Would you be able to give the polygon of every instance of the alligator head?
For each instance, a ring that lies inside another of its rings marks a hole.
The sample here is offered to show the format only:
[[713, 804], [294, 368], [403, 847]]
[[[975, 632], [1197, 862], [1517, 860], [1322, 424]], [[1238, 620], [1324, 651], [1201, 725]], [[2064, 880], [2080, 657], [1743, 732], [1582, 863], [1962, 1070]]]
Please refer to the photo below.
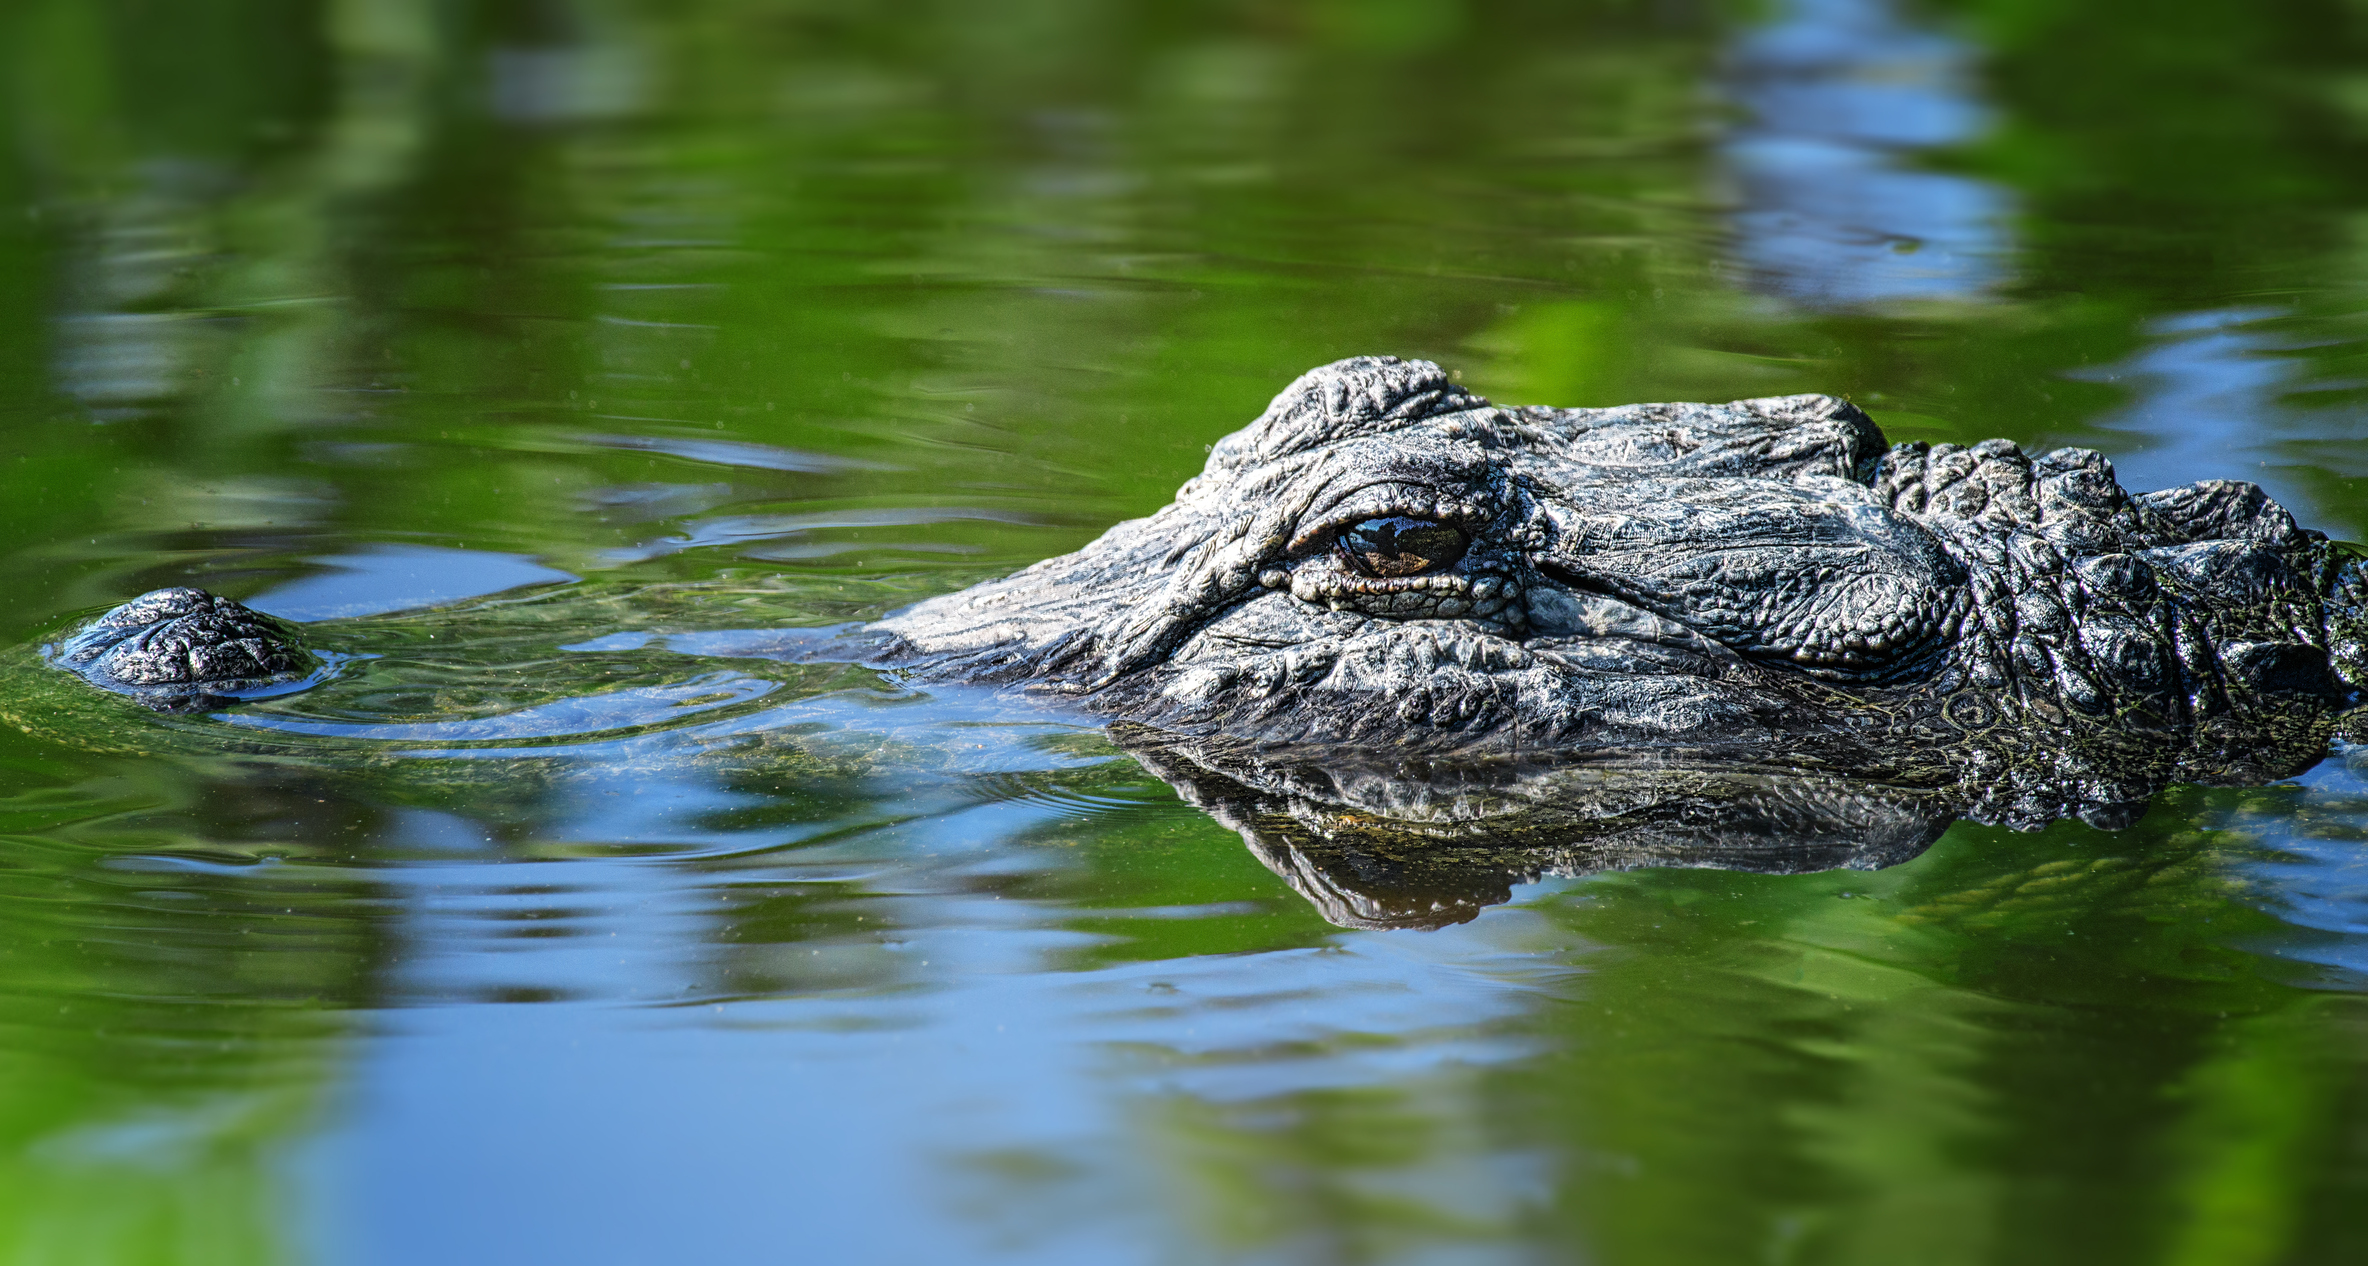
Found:
[[2019, 817], [2090, 805], [2138, 800], [2170, 776], [2258, 780], [2315, 760], [2364, 679], [2360, 565], [2246, 484], [2213, 483], [2131, 498], [2096, 453], [2069, 449], [2031, 458], [2011, 444], [1891, 448], [1864, 412], [1826, 395], [1601, 409], [1499, 408], [1463, 391], [1428, 362], [1357, 357], [1303, 375], [1249, 427], [1223, 440], [1171, 505], [1071, 553], [884, 620], [891, 664], [1069, 694], [1096, 710], [1177, 733], [1430, 754], [1654, 748], [1792, 755], [1911, 781], [1977, 777], [2039, 797]]
[[1310, 742], [1380, 743], [1424, 748], [1688, 739], [1775, 732], [1794, 683], [1888, 683], [1926, 670], [1969, 603], [1966, 572], [1931, 533], [1879, 501], [1868, 481], [1885, 446], [1872, 421], [1850, 405], [1824, 396], [1599, 410], [1498, 409], [1452, 385], [1432, 364], [1365, 357], [1317, 370], [1294, 383], [1256, 423], [1216, 445], [1204, 470], [1158, 515], [1121, 525], [1082, 551], [908, 611], [883, 625], [923, 657], [968, 675], [1024, 678], [1123, 701], [1121, 712], [1162, 726]]

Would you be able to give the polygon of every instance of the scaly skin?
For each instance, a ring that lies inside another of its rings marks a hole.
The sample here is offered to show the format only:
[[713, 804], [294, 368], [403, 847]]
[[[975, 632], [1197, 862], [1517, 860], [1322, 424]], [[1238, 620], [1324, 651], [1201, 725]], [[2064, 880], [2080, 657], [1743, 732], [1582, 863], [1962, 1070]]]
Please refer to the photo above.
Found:
[[159, 711], [184, 712], [228, 705], [239, 695], [301, 678], [317, 666], [289, 624], [194, 587], [155, 590], [109, 611], [57, 648], [56, 661], [95, 684], [133, 697]]
[[[2072, 811], [2109, 824], [2169, 781], [2252, 782], [2288, 776], [2321, 757], [2341, 725], [2356, 724], [2368, 665], [2368, 584], [2356, 553], [2303, 528], [2251, 484], [2213, 482], [2131, 497], [2099, 454], [2069, 448], [2034, 457], [2009, 444], [1889, 447], [1870, 418], [1825, 395], [1603, 409], [1494, 408], [1427, 363], [1360, 357], [1305, 374], [1248, 427], [1222, 441], [1172, 504], [1071, 554], [911, 608], [873, 626], [848, 655], [931, 679], [983, 681], [1056, 694], [1105, 715], [1194, 740], [1288, 748], [1301, 765], [1449, 757], [1520, 765], [1659, 752], [1764, 770], [1773, 765], [1935, 792], [1973, 816], [2027, 825]], [[164, 591], [120, 608], [65, 645], [60, 661], [99, 684], [174, 707], [301, 675], [309, 661], [283, 627], [197, 591]]]
[[[1248, 428], [1224, 440], [1172, 505], [1063, 558], [913, 608], [877, 626], [895, 639], [886, 658], [927, 675], [980, 678], [1075, 694], [1096, 710], [1176, 733], [1415, 754], [1602, 753], [1683, 747], [1707, 759], [1786, 760], [1909, 785], [1958, 787], [1972, 815], [2025, 824], [2076, 811], [2109, 821], [2169, 781], [2254, 782], [2290, 775], [2322, 756], [2368, 680], [2361, 563], [2353, 552], [2302, 528], [2251, 484], [2212, 482], [2132, 498], [2099, 454], [2069, 448], [2031, 458], [2009, 443], [1887, 448], [1872, 420], [1825, 396], [1597, 409], [1498, 408], [1460, 390], [1430, 364], [1361, 357], [1306, 374]], [[1341, 541], [1376, 519], [1448, 524], [1469, 540], [1460, 557], [1406, 576], [1368, 574]]]

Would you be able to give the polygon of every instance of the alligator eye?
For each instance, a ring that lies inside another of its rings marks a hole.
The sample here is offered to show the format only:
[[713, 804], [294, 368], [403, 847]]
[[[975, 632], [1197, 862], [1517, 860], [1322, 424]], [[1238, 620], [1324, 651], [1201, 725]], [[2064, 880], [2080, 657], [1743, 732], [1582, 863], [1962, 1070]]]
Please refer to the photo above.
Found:
[[1364, 520], [1343, 529], [1337, 537], [1339, 549], [1353, 567], [1365, 575], [1377, 577], [1410, 576], [1451, 566], [1463, 556], [1469, 544], [1466, 534], [1459, 528], [1427, 520], [1404, 517], [1388, 517]]

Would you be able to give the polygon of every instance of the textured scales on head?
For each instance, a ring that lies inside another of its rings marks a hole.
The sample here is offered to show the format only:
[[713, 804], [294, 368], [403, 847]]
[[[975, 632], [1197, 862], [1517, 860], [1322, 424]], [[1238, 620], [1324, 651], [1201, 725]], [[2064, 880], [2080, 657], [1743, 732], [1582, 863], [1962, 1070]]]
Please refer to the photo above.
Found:
[[223, 706], [237, 693], [294, 680], [312, 670], [316, 663], [286, 624], [236, 602], [195, 588], [179, 587], [152, 591], [113, 609], [55, 649], [56, 662], [103, 687], [126, 694], [159, 711], [188, 711]]
[[[1281, 392], [1255, 422], [1215, 444], [1202, 474], [1184, 484], [1173, 503], [1149, 518], [1120, 523], [1084, 551], [1047, 561], [937, 602], [931, 611], [944, 617], [930, 654], [950, 653], [957, 672], [994, 679], [1035, 679], [1070, 688], [1101, 688], [1163, 656], [1190, 626], [1257, 585], [1262, 561], [1286, 547], [1306, 501], [1289, 490], [1329, 444], [1352, 437], [1387, 434], [1423, 419], [1488, 404], [1453, 384], [1435, 364], [1363, 356], [1307, 373]], [[889, 627], [918, 626], [914, 611], [889, 622]]]
[[[1431, 362], [1367, 356], [1347, 359], [1304, 374], [1278, 394], [1256, 421], [1214, 444], [1203, 477], [1231, 475], [1353, 437], [1389, 434], [1428, 417], [1488, 406], [1489, 401], [1466, 392]], [[1191, 483], [1180, 496], [1190, 495]]]
[[[2248, 777], [2291, 766], [2353, 706], [2363, 673], [2359, 565], [2248, 484], [2218, 482], [2130, 497], [2099, 454], [2067, 448], [2032, 458], [2010, 443], [1890, 447], [1865, 413], [1826, 395], [1604, 409], [1497, 408], [1424, 362], [1363, 356], [1302, 375], [1251, 425], [1220, 442], [1170, 506], [1078, 552], [887, 620], [897, 663], [1077, 694], [1098, 710], [1189, 733], [1423, 749], [1791, 746], [1806, 752], [1910, 753], [1892, 763], [1928, 774], [1943, 766], [1998, 783], [2012, 817], [2069, 787], [2090, 802], [2125, 800], [2175, 766], [2189, 776]], [[1397, 575], [1355, 562], [1394, 535], [1448, 542], [1433, 563]]]
[[2117, 485], [2110, 462], [2091, 450], [2061, 449], [2035, 457], [2002, 440], [1969, 447], [1902, 444], [1885, 456], [1875, 476], [1875, 489], [1969, 560], [1974, 602], [1940, 691], [1974, 703], [1943, 711], [2013, 723], [2004, 701], [2045, 725], [2075, 730], [2081, 739], [2048, 752], [2051, 778], [2079, 782], [2098, 798], [2142, 799], [2148, 779], [2128, 777], [2137, 748], [2166, 745], [2179, 752], [2182, 777], [2238, 783], [2281, 777], [2322, 750], [2330, 732], [2358, 721], [2359, 686], [2368, 679], [2360, 601], [2362, 571], [2354, 552], [2304, 528], [2253, 483], [2216, 480], [2132, 496]]

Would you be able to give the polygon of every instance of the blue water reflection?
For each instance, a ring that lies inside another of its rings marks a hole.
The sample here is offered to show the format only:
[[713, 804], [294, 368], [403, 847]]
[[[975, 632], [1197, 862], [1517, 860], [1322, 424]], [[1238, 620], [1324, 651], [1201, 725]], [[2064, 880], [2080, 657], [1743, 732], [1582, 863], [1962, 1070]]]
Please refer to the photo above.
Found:
[[1987, 118], [1969, 83], [1971, 50], [1943, 36], [1906, 24], [1884, 0], [1787, 0], [1778, 19], [1744, 37], [1730, 52], [1722, 82], [1747, 117], [1723, 148], [1741, 207], [1734, 214], [1735, 254], [1758, 286], [1812, 308], [1851, 308], [1903, 301], [1972, 298], [2004, 281], [2011, 201], [2004, 190], [1983, 180], [1916, 168], [1918, 153], [1974, 139]]
[[[1061, 838], [1146, 812], [1202, 825], [1182, 804], [1065, 788], [1063, 775], [1133, 766], [1090, 738], [1098, 727], [985, 691], [842, 691], [776, 704], [774, 683], [713, 668], [719, 659], [806, 658], [841, 629], [608, 634], [568, 646], [583, 656], [647, 653], [686, 669], [673, 685], [613, 690], [463, 721], [363, 723], [249, 712], [228, 718], [249, 731], [403, 745], [408, 756], [508, 764], [502, 810], [403, 808], [380, 831], [375, 882], [400, 912], [385, 993], [330, 1128], [302, 1149], [311, 1232], [324, 1256], [357, 1263], [798, 1259], [1151, 1262], [1193, 1217], [1189, 1159], [1134, 1149], [1146, 1115], [1260, 1109], [1294, 1095], [1421, 1087], [1450, 1115], [1489, 1069], [1536, 1052], [1514, 1021], [1571, 980], [1568, 962], [1527, 952], [1569, 940], [1524, 911], [1422, 938], [1342, 933], [1313, 948], [1091, 964], [1132, 922], [1270, 916], [1266, 900], [1111, 909], [1098, 927], [1080, 926], [1078, 900], [1027, 891], [1082, 867]], [[1456, 1224], [1509, 1227], [1551, 1192], [1554, 1162], [1477, 1137], [1370, 1175]], [[275, 591], [281, 609], [310, 612], [337, 601], [345, 573], [397, 610], [445, 598], [455, 581], [415, 553]], [[478, 585], [542, 575], [530, 564], [463, 558]], [[1189, 846], [1239, 851], [1229, 832], [1210, 829]], [[817, 767], [853, 757], [839, 796]], [[693, 1221], [651, 1216], [654, 1209], [709, 1209]]]
[[[453, 813], [410, 815], [401, 830], [413, 847], [449, 856], [382, 873], [405, 908], [392, 997], [358, 1059], [340, 1122], [310, 1149], [308, 1181], [324, 1194], [331, 1257], [359, 1261], [912, 1260], [1155, 1261], [1194, 1216], [1190, 1158], [1133, 1147], [1148, 1117], [1374, 1087], [1421, 1088], [1442, 1116], [1475, 1093], [1485, 1070], [1536, 1052], [1512, 1021], [1569, 982], [1569, 966], [1528, 952], [1559, 938], [1522, 913], [1425, 937], [1346, 934], [1319, 948], [1078, 967], [1076, 956], [1114, 938], [1078, 927], [1075, 902], [1022, 896], [1013, 885], [1075, 868], [1065, 849], [1038, 841], [1082, 813], [1076, 802], [1010, 800], [948, 781], [907, 787], [897, 820], [854, 825], [787, 852], [777, 830], [717, 825], [797, 796], [722, 784], [688, 758], [621, 783], [599, 761], [553, 780], [533, 834], [543, 849], [583, 840], [565, 860], [482, 858], [500, 833]], [[1553, 1162], [1476, 1137], [1370, 1175], [1458, 1225], [1508, 1227], [1551, 1191]], [[760, 847], [729, 863], [628, 855], [637, 846], [730, 842]], [[766, 900], [802, 903], [795, 928], [743, 926]], [[649, 1216], [652, 1209], [706, 1209], [690, 1222]]]
[[2111, 455], [2124, 485], [2138, 489], [2169, 487], [2211, 478], [2245, 478], [2264, 485], [2286, 505], [2305, 506], [2309, 500], [2259, 457], [2283, 432], [2279, 397], [2295, 385], [2294, 365], [2279, 355], [2279, 341], [2260, 326], [2280, 314], [2268, 308], [2235, 308], [2162, 317], [2147, 325], [2148, 345], [2121, 362], [2072, 373], [2067, 377], [2122, 385], [2134, 392], [2131, 402], [2094, 420], [2093, 426], [2125, 436]]
[[[2292, 314], [2281, 308], [2249, 305], [2184, 313], [2154, 319], [2144, 326], [2145, 345], [2117, 362], [2065, 373], [2071, 379], [2112, 384], [2130, 392], [2130, 401], [2091, 420], [2089, 425], [2108, 433], [2106, 441], [2083, 435], [2079, 441], [2107, 449], [2125, 486], [2150, 490], [2208, 479], [2233, 478], [2257, 482], [2305, 521], [2337, 531], [2358, 520], [2358, 506], [2327, 495], [2324, 476], [2368, 477], [2355, 451], [2368, 426], [2358, 404], [2343, 400], [2348, 383], [2324, 381], [2307, 358], [2312, 343], [2287, 329]], [[2312, 401], [2308, 393], [2330, 391], [2334, 402]]]
[[2279, 935], [2261, 940], [2255, 948], [2287, 959], [2333, 969], [2331, 976], [2307, 982], [2354, 991], [2368, 991], [2368, 775], [2368, 749], [2353, 748], [2305, 775], [2286, 813], [2242, 815], [2230, 824], [2257, 837], [2268, 856], [2247, 868], [2257, 899], [2283, 924]]
[[2368, 800], [2357, 755], [2272, 789], [2172, 788], [2129, 830], [1955, 828], [1921, 858], [1883, 870], [1790, 875], [1659, 868], [1549, 879], [1444, 930], [1346, 931], [1080, 714], [823, 663], [846, 623], [1048, 557], [1158, 505], [1296, 372], [1361, 351], [1433, 357], [1505, 401], [1574, 404], [1843, 392], [1906, 438], [2105, 446], [2134, 486], [2251, 475], [2333, 530], [2363, 466], [2357, 224], [2368, 197], [2349, 36], [2304, 10], [1845, 0], [1569, 5], [1440, 0], [1153, 6], [288, 2], [33, 5], [14, 23], [0, 252], [18, 324], [0, 346], [20, 646], [148, 586], [195, 583], [254, 598], [347, 654], [315, 687], [207, 716], [150, 716], [46, 674], [0, 699], [0, 1025], [0, 1260], [643, 1263], [648, 1261], [1537, 1262], [2343, 1261], [2358, 1258], [2368, 986]]
[[576, 581], [577, 577], [515, 554], [414, 545], [372, 544], [336, 555], [308, 560], [327, 569], [276, 586], [246, 601], [254, 608], [292, 621], [314, 621], [417, 609], [528, 587]]

